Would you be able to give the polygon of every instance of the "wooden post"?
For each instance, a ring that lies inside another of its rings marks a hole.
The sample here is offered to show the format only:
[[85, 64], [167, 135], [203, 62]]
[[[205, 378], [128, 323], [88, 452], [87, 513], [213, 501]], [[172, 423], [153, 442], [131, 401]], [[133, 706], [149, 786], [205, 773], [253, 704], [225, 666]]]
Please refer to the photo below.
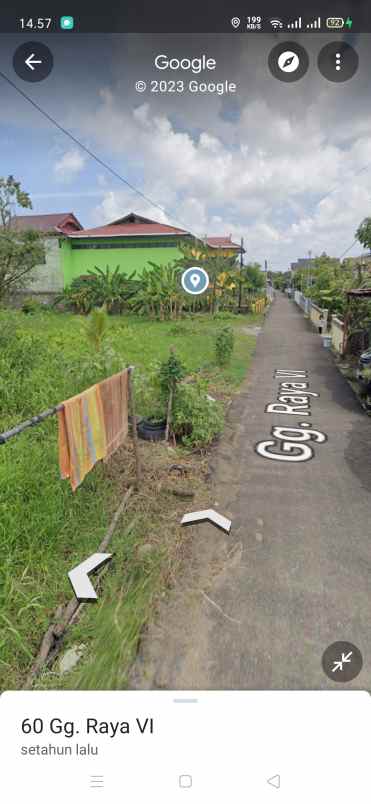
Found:
[[135, 412], [135, 408], [132, 384], [132, 374], [134, 367], [132, 366], [128, 366], [128, 392], [129, 414], [131, 423], [133, 444], [135, 460], [136, 488], [138, 488], [141, 478], [141, 466], [140, 461], [138, 440], [137, 427]]
[[237, 312], [241, 312], [240, 311], [242, 304], [242, 280], [243, 258], [243, 248], [244, 240], [242, 236], [241, 238], [240, 253], [240, 264], [239, 277], [238, 298], [238, 308]]
[[172, 408], [174, 392], [174, 382], [173, 382], [170, 388], [168, 401], [166, 421], [165, 438], [166, 443], [169, 439], [169, 435], [171, 419]]

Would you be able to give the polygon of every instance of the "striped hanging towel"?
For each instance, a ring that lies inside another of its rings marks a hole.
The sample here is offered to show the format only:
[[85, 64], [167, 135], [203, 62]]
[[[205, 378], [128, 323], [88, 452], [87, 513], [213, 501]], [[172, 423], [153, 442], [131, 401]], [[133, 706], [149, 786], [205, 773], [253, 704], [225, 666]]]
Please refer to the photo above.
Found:
[[99, 383], [99, 388], [102, 404], [107, 446], [106, 453], [106, 460], [122, 445], [126, 438], [128, 433], [128, 370], [126, 369], [118, 373]]
[[107, 443], [103, 407], [99, 385], [94, 386], [64, 402], [63, 407], [58, 413], [59, 433], [59, 462], [62, 479], [69, 478], [73, 492], [80, 485], [86, 475], [98, 461], [107, 456]]

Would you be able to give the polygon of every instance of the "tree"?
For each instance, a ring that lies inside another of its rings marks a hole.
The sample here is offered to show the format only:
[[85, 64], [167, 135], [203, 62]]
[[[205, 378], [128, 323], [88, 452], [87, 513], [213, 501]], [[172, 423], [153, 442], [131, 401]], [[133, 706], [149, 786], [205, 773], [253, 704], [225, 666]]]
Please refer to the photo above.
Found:
[[268, 272], [268, 278], [271, 278], [273, 285], [273, 287], [279, 290], [283, 291], [287, 287], [291, 286], [291, 271], [282, 272], [284, 271]]
[[12, 215], [12, 205], [15, 204], [23, 208], [27, 208], [32, 209], [32, 204], [29, 194], [21, 189], [20, 182], [17, 182], [11, 174], [6, 178], [0, 176], [0, 219], [3, 227], [10, 227]]
[[261, 266], [257, 263], [250, 263], [242, 267], [242, 275], [245, 287], [250, 293], [255, 293], [262, 292], [265, 287], [265, 278], [263, 273], [261, 270]]
[[236, 262], [236, 256], [226, 256], [222, 249], [216, 248], [210, 248], [207, 244], [197, 240], [193, 244], [183, 243], [181, 247], [183, 256], [179, 262], [183, 269], [196, 265], [201, 265], [207, 272], [210, 280], [209, 291], [205, 298], [209, 300], [211, 313], [215, 312], [218, 297], [222, 297], [224, 293], [234, 289]]
[[30, 275], [34, 267], [44, 261], [45, 257], [45, 249], [41, 236], [38, 232], [31, 230], [20, 232], [4, 229], [0, 234], [0, 300], [3, 300], [8, 294], [24, 287], [30, 283]]
[[356, 232], [356, 237], [361, 244], [367, 249], [371, 250], [371, 217], [366, 217], [359, 226]]
[[45, 251], [42, 237], [37, 231], [31, 230], [18, 231], [12, 227], [12, 205], [16, 204], [24, 208], [33, 208], [28, 194], [21, 189], [21, 185], [11, 175], [6, 178], [0, 177], [0, 219], [2, 226], [0, 226], [0, 301], [12, 291], [20, 289], [30, 282], [30, 275], [34, 267], [45, 260]]

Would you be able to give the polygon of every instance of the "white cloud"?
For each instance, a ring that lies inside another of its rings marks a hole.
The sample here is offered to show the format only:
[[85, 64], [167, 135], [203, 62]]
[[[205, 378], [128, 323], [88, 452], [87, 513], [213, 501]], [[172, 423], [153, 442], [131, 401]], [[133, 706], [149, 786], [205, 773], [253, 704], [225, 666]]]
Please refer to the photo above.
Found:
[[[231, 234], [236, 239], [244, 237], [248, 258], [263, 261], [266, 257], [275, 268], [284, 268], [299, 256], [325, 251], [338, 256], [352, 243], [357, 225], [371, 210], [371, 114], [369, 102], [369, 40], [357, 45], [363, 67], [349, 84], [331, 85], [320, 76], [316, 67], [315, 51], [323, 45], [318, 36], [314, 38], [311, 68], [303, 81], [288, 86], [270, 77], [267, 67], [267, 53], [276, 40], [270, 42], [258, 37], [246, 46], [244, 37], [233, 38], [233, 47], [221, 46], [222, 38], [193, 40], [186, 45], [217, 56], [218, 76], [236, 80], [239, 88], [234, 115], [229, 115], [225, 98], [147, 95], [145, 102], [133, 90], [135, 78], [148, 78], [153, 48], [170, 55], [180, 51], [176, 37], [169, 37], [165, 45], [152, 38], [132, 37], [127, 38], [126, 50], [117, 45], [112, 73], [117, 75], [117, 83], [98, 88], [99, 74], [93, 104], [84, 100], [83, 111], [72, 99], [69, 122], [78, 136], [119, 173], [167, 211], [167, 215], [99, 168], [97, 172], [97, 189], [102, 190], [102, 201], [92, 202], [91, 225], [97, 225], [119, 217], [132, 210], [160, 221], [168, 221], [199, 234]], [[66, 182], [79, 176], [87, 158], [73, 147], [59, 158], [54, 168], [56, 179]]]
[[66, 183], [72, 181], [83, 169], [86, 162], [86, 158], [83, 153], [76, 148], [72, 148], [63, 154], [54, 165], [54, 173], [56, 178], [61, 181]]

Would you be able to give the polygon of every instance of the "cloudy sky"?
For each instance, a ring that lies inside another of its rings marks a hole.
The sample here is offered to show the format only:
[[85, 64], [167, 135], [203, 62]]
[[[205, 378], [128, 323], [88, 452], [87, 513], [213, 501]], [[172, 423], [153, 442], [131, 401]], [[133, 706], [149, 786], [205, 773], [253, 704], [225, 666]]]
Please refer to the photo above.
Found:
[[[133, 210], [157, 220], [169, 221], [200, 235], [232, 235], [235, 240], [244, 237], [248, 260], [267, 261], [271, 268], [285, 270], [297, 257], [324, 252], [340, 257], [352, 244], [358, 223], [371, 212], [371, 73], [370, 34], [348, 40], [359, 52], [360, 67], [352, 80], [342, 84], [329, 83], [317, 70], [317, 55], [330, 36], [304, 34], [298, 40], [307, 49], [311, 64], [304, 79], [288, 85], [273, 78], [266, 66], [270, 49], [288, 36], [239, 34], [179, 36], [123, 35], [102, 36], [62, 33], [42, 38], [54, 53], [55, 67], [49, 78], [37, 85], [21, 81], [13, 71], [12, 58], [16, 47], [30, 37], [0, 36], [0, 70], [80, 141], [151, 200], [145, 200], [120, 182], [45, 118], [0, 77], [0, 175], [14, 174], [32, 197], [34, 212], [73, 211], [85, 227], [100, 225]], [[183, 78], [187, 86], [189, 79], [236, 82], [237, 94], [224, 96], [212, 95], [136, 93], [134, 84], [138, 80], [149, 82], [154, 78]], [[200, 75], [160, 72], [153, 68], [154, 57], [160, 53], [173, 57], [197, 57], [203, 53], [217, 61], [216, 71]], [[363, 250], [357, 244], [346, 253], [358, 254]]]

